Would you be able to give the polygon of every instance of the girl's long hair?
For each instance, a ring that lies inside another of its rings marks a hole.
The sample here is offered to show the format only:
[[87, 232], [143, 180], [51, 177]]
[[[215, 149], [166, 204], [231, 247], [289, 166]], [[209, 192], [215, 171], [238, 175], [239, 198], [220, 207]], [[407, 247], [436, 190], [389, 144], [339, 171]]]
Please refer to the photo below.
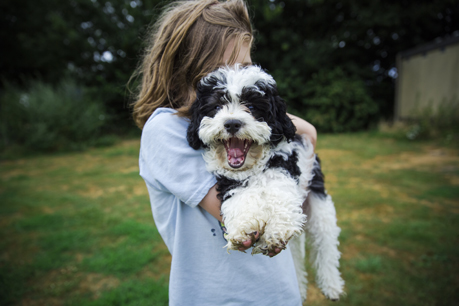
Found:
[[[195, 1], [184, 1], [174, 2], [167, 6], [153, 28], [141, 63], [133, 77], [141, 76], [141, 80], [133, 106], [133, 117], [138, 127], [142, 129], [151, 114], [159, 107], [167, 107], [179, 110], [177, 115], [188, 116], [188, 109], [195, 98], [195, 93], [197, 84], [201, 78], [221, 65], [234, 63], [243, 44], [252, 45], [253, 34], [247, 8], [243, 0], [230, 0], [223, 2], [216, 0], [199, 0]], [[230, 41], [234, 41], [234, 49], [228, 63], [222, 63], [223, 55]]]

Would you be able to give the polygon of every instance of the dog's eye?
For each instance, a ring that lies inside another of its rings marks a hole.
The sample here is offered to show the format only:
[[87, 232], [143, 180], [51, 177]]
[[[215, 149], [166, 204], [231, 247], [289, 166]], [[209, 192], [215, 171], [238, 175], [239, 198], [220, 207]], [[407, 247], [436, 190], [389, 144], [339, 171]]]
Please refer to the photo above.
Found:
[[217, 105], [216, 107], [215, 105], [215, 110], [218, 111], [222, 109], [223, 108], [219, 105]]
[[248, 113], [252, 113], [254, 111], [254, 107], [251, 105], [244, 104], [246, 108], [246, 112]]

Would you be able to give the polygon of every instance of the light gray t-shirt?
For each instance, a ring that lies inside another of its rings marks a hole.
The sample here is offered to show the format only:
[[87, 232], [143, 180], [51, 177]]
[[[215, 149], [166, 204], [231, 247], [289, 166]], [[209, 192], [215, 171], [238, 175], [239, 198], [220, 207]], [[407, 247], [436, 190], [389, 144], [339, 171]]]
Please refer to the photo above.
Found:
[[214, 177], [206, 171], [202, 153], [191, 148], [186, 139], [186, 131], [189, 124], [187, 120], [174, 115], [175, 110], [167, 108], [159, 108], [151, 116], [142, 131], [140, 155], [140, 174], [145, 181], [149, 192], [153, 215], [156, 225], [172, 256], [169, 290], [169, 305], [211, 306], [230, 305], [302, 305], [291, 253], [289, 249], [272, 258], [260, 255], [251, 256], [249, 249], [246, 254], [233, 250], [229, 255], [223, 245], [226, 244], [220, 222], [198, 205], [216, 181]]

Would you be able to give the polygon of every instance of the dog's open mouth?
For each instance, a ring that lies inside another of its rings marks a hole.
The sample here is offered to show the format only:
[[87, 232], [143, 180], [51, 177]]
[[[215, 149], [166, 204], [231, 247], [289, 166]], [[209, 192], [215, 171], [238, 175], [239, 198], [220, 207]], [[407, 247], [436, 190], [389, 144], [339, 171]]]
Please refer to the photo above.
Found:
[[247, 154], [252, 144], [252, 140], [245, 140], [233, 137], [227, 140], [223, 141], [227, 154], [228, 164], [233, 168], [240, 168], [244, 163], [246, 159]]

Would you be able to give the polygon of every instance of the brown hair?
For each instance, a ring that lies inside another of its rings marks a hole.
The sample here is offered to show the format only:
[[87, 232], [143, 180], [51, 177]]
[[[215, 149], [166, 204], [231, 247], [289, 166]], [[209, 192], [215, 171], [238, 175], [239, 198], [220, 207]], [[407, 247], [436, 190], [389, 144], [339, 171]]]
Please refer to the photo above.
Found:
[[204, 76], [223, 64], [222, 59], [228, 45], [234, 38], [234, 48], [228, 64], [233, 64], [238, 57], [239, 51], [244, 43], [252, 44], [253, 34], [247, 8], [243, 0], [230, 0], [223, 2], [216, 0], [177, 1], [168, 6], [153, 27], [148, 46], [145, 51], [142, 61], [134, 76], [142, 75], [136, 100], [133, 104], [133, 116], [137, 125], [142, 129], [151, 114], [159, 107], [167, 107], [177, 109], [180, 116], [188, 116], [188, 109], [195, 98], [195, 92], [198, 81]]

